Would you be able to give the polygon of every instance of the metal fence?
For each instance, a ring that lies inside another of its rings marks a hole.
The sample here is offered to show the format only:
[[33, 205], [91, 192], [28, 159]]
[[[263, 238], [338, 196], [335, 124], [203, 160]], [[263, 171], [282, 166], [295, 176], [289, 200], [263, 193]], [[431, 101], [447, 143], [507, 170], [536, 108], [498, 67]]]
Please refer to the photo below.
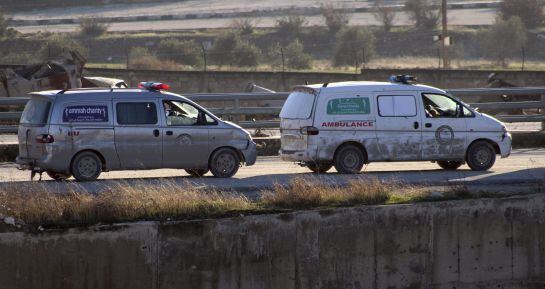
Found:
[[[524, 114], [499, 114], [494, 116], [504, 122], [540, 122], [543, 130], [545, 130], [545, 87], [526, 87], [522, 88], [487, 88], [465, 89], [452, 89], [447, 92], [467, 102], [472, 106], [484, 111], [509, 111], [534, 109], [534, 113], [530, 115]], [[278, 115], [281, 109], [281, 103], [286, 100], [289, 93], [267, 93], [228, 93], [184, 94], [188, 98], [205, 104], [211, 111], [220, 116], [228, 118], [237, 118], [236, 116], [258, 117], [262, 120], [256, 121], [235, 121], [245, 128], [255, 129], [259, 128], [270, 129], [279, 128]], [[15, 108], [19, 111], [8, 111], [0, 112], [0, 120], [4, 123], [10, 122], [13, 124], [0, 126], [0, 132], [7, 132], [12, 133], [17, 131], [17, 124], [23, 112], [19, 110], [28, 101], [29, 97], [11, 97], [7, 98], [0, 98], [0, 109], [7, 110]], [[496, 96], [533, 96], [539, 100], [529, 101], [489, 102], [475, 102], [471, 101], [483, 97], [493, 97]], [[256, 106], [265, 102], [280, 103], [276, 106], [258, 107]]]

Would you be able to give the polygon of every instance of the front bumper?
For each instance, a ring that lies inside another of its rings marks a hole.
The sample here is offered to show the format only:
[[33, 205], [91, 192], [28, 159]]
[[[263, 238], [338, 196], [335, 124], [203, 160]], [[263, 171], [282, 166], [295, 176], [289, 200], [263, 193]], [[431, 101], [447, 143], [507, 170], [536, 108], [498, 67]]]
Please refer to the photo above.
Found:
[[251, 166], [255, 164], [257, 156], [257, 150], [256, 143], [252, 141], [249, 141], [248, 147], [246, 149], [242, 150], [241, 151], [244, 157], [246, 167], [247, 166]]
[[500, 151], [501, 155], [501, 158], [505, 158], [509, 157], [512, 151], [512, 136], [511, 134], [507, 132], [505, 137], [503, 139], [499, 144]]

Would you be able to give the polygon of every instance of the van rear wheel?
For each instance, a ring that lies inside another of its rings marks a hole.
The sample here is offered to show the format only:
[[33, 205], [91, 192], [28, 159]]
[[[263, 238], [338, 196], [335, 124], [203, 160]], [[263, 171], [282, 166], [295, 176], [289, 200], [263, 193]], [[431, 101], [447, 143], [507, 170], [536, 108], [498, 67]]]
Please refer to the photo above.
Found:
[[333, 167], [333, 164], [331, 163], [309, 163], [305, 165], [313, 172], [316, 173], [325, 173]]
[[71, 174], [68, 174], [56, 172], [50, 171], [46, 171], [46, 174], [51, 178], [55, 180], [60, 181], [66, 180], [71, 177]]
[[490, 169], [494, 165], [496, 158], [496, 152], [492, 145], [485, 141], [477, 141], [469, 147], [467, 154], [467, 163], [472, 170], [477, 171], [484, 171]]
[[229, 178], [236, 174], [240, 166], [240, 159], [237, 153], [232, 149], [227, 148], [223, 148], [218, 150], [212, 155], [209, 166], [210, 170], [215, 177], [224, 178]]
[[334, 165], [337, 171], [342, 174], [352, 174], [360, 172], [365, 162], [365, 158], [364, 154], [361, 149], [353, 145], [345, 145], [338, 150], [335, 155], [334, 160]]
[[437, 161], [437, 164], [442, 168], [446, 170], [454, 170], [458, 169], [462, 164], [463, 166], [463, 161]]
[[193, 177], [201, 177], [205, 175], [205, 174], [209, 172], [209, 169], [185, 169], [186, 172]]
[[102, 162], [96, 154], [92, 152], [82, 152], [75, 156], [72, 162], [71, 167], [71, 171], [76, 180], [81, 181], [92, 181], [96, 180], [102, 171]]

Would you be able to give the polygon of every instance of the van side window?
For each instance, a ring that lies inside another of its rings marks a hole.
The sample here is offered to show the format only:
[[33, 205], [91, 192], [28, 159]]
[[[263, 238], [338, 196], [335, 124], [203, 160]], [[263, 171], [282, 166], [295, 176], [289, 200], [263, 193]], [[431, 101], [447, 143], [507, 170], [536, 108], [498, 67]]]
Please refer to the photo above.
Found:
[[412, 95], [382, 95], [378, 97], [378, 107], [379, 115], [383, 117], [409, 117], [417, 115], [416, 104], [416, 98]]
[[213, 118], [209, 116], [198, 108], [191, 104], [184, 102], [178, 101], [164, 100], [163, 105], [165, 112], [167, 126], [182, 126], [203, 125], [207, 125], [218, 124]]
[[444, 95], [439, 94], [427, 93], [423, 93], [422, 96], [425, 112], [427, 118], [449, 118], [468, 117], [472, 117], [473, 113], [468, 109], [460, 103], [449, 97]]
[[132, 125], [151, 124], [157, 124], [158, 120], [157, 111], [155, 103], [151, 102], [129, 102], [125, 103], [117, 103], [116, 107], [117, 119], [118, 124]]
[[329, 100], [327, 104], [327, 115], [336, 115], [359, 114], [370, 114], [370, 103], [368, 97], [359, 97], [357, 98], [337, 98]]

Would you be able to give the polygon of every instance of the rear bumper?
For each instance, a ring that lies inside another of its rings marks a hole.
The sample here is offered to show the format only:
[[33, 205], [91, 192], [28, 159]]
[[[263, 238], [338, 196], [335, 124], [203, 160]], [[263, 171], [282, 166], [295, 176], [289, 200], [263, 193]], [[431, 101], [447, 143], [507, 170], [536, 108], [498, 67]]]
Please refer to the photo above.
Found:
[[37, 166], [36, 161], [35, 159], [25, 158], [18, 156], [15, 161], [18, 169], [23, 170], [39, 170], [41, 169]]
[[241, 150], [242, 154], [244, 155], [245, 165], [247, 166], [251, 166], [255, 164], [257, 156], [257, 152], [256, 143], [252, 141], [249, 141], [248, 147], [244, 150]]

